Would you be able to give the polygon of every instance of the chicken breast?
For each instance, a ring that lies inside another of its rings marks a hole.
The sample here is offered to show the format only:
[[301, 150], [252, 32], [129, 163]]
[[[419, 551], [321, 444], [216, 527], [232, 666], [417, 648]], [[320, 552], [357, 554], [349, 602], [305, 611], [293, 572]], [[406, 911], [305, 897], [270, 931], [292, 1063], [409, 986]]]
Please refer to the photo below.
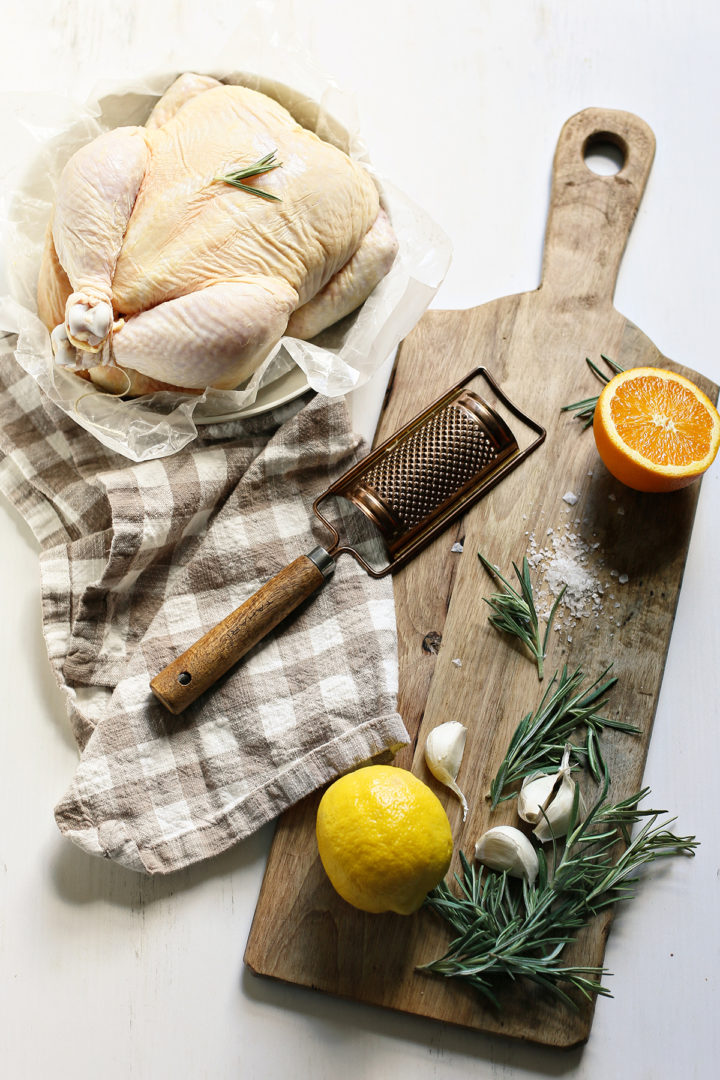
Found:
[[[258, 92], [190, 74], [179, 77], [158, 103], [145, 127], [121, 127], [105, 133], [73, 155], [62, 172], [37, 286], [39, 315], [50, 331], [57, 360], [114, 392], [136, 394], [165, 387], [202, 391], [207, 385], [227, 390], [243, 383], [285, 333], [307, 340], [358, 307], [390, 269], [398, 243], [369, 173], [346, 155], [301, 126], [277, 102]], [[217, 179], [268, 157], [278, 166], [241, 182], [263, 194], [254, 194]]]

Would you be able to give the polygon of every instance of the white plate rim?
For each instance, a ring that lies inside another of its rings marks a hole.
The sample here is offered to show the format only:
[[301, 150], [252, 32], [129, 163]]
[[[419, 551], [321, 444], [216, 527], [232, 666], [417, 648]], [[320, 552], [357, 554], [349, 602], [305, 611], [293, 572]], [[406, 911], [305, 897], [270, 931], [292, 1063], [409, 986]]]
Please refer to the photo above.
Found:
[[209, 416], [192, 416], [196, 426], [204, 426], [229, 422], [239, 419], [245, 419], [266, 413], [299, 397], [311, 388], [306, 375], [299, 366], [295, 366], [258, 390], [255, 401], [245, 407], [225, 413]]

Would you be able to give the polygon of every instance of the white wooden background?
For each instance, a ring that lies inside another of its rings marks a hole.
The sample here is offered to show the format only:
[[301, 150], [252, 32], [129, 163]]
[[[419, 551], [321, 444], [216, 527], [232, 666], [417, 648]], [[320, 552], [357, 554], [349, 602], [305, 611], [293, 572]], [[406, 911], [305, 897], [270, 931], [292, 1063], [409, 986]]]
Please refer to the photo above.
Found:
[[[717, 536], [720, 531], [720, 463], [705, 479], [646, 772], [656, 803], [678, 813], [678, 830], [697, 833], [703, 844], [697, 858], [656, 871], [614, 923], [607, 954], [614, 1000], [600, 1000], [589, 1044], [569, 1053], [546, 1052], [256, 979], [243, 970], [242, 957], [272, 833], [269, 827], [224, 857], [165, 880], [145, 879], [84, 855], [58, 837], [51, 810], [73, 774], [77, 755], [45, 657], [40, 622], [36, 550], [26, 526], [5, 503], [0, 508], [0, 573], [3, 595], [0, 643], [4, 678], [0, 747], [0, 1072], [11, 1080], [314, 1078], [448, 1080], [452, 1077], [570, 1077], [704, 1080], [715, 1075], [720, 1048], [718, 1013], [720, 847], [717, 802], [720, 647]], [[78, 0], [25, 0], [3, 6], [1, 91], [86, 95], [100, 76], [133, 79], [159, 67], [208, 69], [240, 43], [260, 8], [270, 35], [295, 36], [355, 99], [375, 165], [435, 217], [454, 241], [454, 261], [435, 305], [455, 309], [535, 287], [538, 282], [552, 153], [563, 120], [589, 104], [636, 111], [655, 130], [658, 146], [652, 175], [621, 270], [616, 303], [666, 354], [720, 381], [716, 308], [720, 277], [718, 9], [713, 0], [442, 0], [370, 0], [346, 5], [327, 0], [252, 5], [244, 0], [130, 0], [118, 5]], [[369, 425], [373, 410], [364, 396], [357, 422]], [[13, 145], [2, 146], [0, 171], [13, 156]]]

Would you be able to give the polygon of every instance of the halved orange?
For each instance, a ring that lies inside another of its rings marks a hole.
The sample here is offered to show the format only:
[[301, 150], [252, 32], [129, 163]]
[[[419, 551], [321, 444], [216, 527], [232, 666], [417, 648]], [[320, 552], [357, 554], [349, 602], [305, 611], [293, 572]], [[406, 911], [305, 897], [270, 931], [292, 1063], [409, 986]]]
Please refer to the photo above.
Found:
[[642, 367], [625, 370], [611, 379], [600, 394], [594, 414], [593, 429], [598, 452], [611, 474], [629, 487], [646, 492], [668, 492], [687, 485], [701, 475], [713, 462], [720, 444], [720, 415], [711, 401], [694, 383], [680, 375], [665, 369]]

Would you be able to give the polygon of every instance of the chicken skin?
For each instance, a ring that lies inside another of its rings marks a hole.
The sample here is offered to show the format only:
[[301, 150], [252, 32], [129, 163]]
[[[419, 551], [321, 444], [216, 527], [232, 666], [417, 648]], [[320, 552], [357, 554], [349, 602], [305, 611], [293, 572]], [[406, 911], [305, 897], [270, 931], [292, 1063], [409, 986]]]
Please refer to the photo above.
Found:
[[[370, 174], [345, 154], [300, 125], [273, 99], [252, 90], [191, 74], [181, 76], [160, 99], [144, 127], [122, 127], [104, 133], [74, 154], [62, 171], [39, 276], [38, 312], [51, 334], [56, 361], [84, 375], [106, 390], [134, 395], [162, 388], [233, 389], [245, 381], [285, 334], [308, 340], [360, 306], [390, 269], [397, 252], [397, 241]], [[253, 194], [217, 178], [248, 167], [274, 152], [277, 167], [241, 182], [275, 199]]]

